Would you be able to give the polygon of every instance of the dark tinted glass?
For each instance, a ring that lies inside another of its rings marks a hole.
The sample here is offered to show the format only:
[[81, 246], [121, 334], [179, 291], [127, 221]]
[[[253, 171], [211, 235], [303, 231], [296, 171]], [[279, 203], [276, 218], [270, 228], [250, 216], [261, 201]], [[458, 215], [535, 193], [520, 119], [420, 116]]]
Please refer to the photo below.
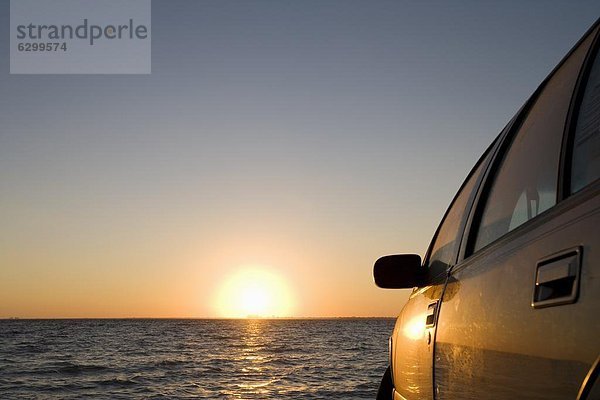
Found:
[[566, 117], [575, 83], [584, 57], [591, 41], [589, 36], [555, 73], [544, 88], [522, 124], [503, 159], [490, 190], [481, 219], [474, 248], [476, 251], [555, 205], [557, 196], [557, 181], [560, 152]]
[[432, 247], [429, 266], [436, 271], [446, 271], [448, 267], [454, 264], [460, 245], [460, 240], [462, 233], [462, 223], [466, 217], [467, 210], [468, 205], [472, 203], [472, 200], [475, 194], [475, 185], [483, 171], [485, 165], [487, 165], [491, 156], [491, 150], [486, 156], [469, 177], [462, 189], [451, 206], [440, 227]]
[[593, 64], [586, 86], [579, 112], [575, 133], [573, 147], [571, 178], [571, 192], [577, 192], [600, 177], [600, 59], [599, 52], [597, 52]]

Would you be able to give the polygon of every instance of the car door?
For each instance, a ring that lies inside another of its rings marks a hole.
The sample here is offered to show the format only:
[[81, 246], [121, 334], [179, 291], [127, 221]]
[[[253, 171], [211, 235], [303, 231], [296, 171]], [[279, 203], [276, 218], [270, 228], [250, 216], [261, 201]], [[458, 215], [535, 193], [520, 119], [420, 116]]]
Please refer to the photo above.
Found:
[[431, 399], [433, 395], [433, 375], [432, 371], [433, 355], [433, 342], [435, 334], [435, 319], [438, 305], [447, 277], [447, 271], [455, 263], [468, 213], [473, 202], [476, 191], [497, 144], [495, 142], [481, 158], [462, 186], [445, 215], [436, 233], [425, 258], [424, 267], [428, 269], [429, 286], [414, 288], [398, 319], [392, 335], [390, 352], [394, 390], [394, 399]]
[[[589, 124], [598, 123], [599, 82], [591, 83], [592, 77], [581, 65], [590, 65], [594, 57], [590, 49], [599, 29], [595, 28], [581, 41], [541, 87], [529, 106], [521, 112], [513, 130], [505, 139], [476, 200], [464, 237], [458, 264], [452, 268], [439, 312], [435, 351], [434, 380], [436, 399], [574, 399], [599, 352], [598, 298], [600, 291], [600, 238], [597, 230], [600, 225], [600, 188], [593, 172], [583, 170], [598, 166], [598, 125], [589, 129]], [[589, 113], [583, 123], [587, 128], [576, 127], [577, 116], [569, 117], [577, 101], [573, 94], [578, 86], [584, 88], [586, 79], [593, 86], [592, 107], [581, 102], [581, 109]], [[586, 133], [575, 134], [576, 138], [565, 140], [564, 130], [572, 125], [575, 132], [587, 129]], [[584, 175], [584, 184], [567, 185], [573, 173], [575, 183]], [[590, 151], [589, 142], [594, 142], [594, 149]]]

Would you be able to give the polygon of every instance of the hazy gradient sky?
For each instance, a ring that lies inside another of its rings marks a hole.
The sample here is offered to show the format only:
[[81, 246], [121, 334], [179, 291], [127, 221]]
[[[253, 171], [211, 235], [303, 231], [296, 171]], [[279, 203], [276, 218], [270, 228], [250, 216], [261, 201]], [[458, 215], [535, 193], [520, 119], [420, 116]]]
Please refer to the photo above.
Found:
[[378, 290], [371, 281], [372, 262], [380, 255], [401, 252], [424, 252], [444, 210], [474, 162], [535, 88], [600, 14], [599, 1], [490, 2], [310, 1], [152, 1], [152, 75], [113, 75], [97, 76], [9, 75], [9, 1], [1, 0], [0, 9], [0, 113], [0, 317], [219, 317], [214, 298], [228, 277], [245, 265], [260, 265], [286, 280], [295, 300], [293, 316], [350, 316], [397, 315], [408, 292]]

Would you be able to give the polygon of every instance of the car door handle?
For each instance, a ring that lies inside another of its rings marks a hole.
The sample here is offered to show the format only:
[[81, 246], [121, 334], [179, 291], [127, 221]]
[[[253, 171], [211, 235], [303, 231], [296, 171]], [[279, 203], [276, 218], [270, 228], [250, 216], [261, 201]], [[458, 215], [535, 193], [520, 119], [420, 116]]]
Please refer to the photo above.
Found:
[[541, 308], [572, 303], [576, 301], [578, 296], [581, 255], [582, 250], [580, 246], [562, 251], [540, 260], [536, 266], [535, 284], [532, 303], [533, 308]]

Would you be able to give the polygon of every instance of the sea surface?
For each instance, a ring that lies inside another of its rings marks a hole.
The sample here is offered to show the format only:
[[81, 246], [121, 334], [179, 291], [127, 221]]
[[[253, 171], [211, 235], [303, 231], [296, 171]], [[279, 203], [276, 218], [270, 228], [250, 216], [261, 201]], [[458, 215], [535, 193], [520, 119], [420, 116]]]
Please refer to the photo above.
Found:
[[264, 320], [125, 319], [121, 320], [0, 320], [0, 399], [73, 399], [94, 398], [121, 399], [138, 398], [161, 399], [192, 398], [221, 399], [375, 399], [380, 379], [387, 366], [387, 339], [393, 328], [394, 319]]

